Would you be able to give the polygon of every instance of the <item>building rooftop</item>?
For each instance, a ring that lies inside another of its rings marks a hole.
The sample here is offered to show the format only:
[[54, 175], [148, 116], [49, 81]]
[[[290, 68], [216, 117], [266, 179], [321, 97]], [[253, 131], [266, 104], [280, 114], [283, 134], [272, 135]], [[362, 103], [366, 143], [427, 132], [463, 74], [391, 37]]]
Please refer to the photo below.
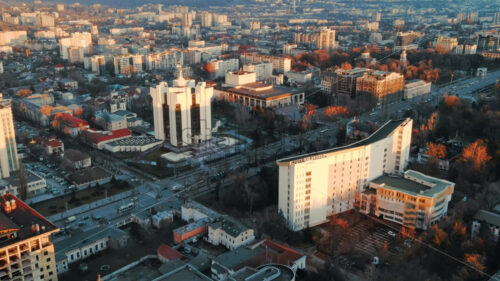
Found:
[[192, 231], [201, 227], [205, 227], [209, 224], [210, 220], [209, 218], [203, 218], [201, 219], [183, 226], [175, 229], [173, 231], [174, 233], [183, 234], [188, 233]]
[[242, 233], [250, 229], [250, 228], [237, 221], [233, 218], [226, 216], [225, 217], [221, 217], [215, 220], [210, 226], [211, 227], [215, 229], [222, 228], [226, 233], [232, 237], [236, 237]]
[[0, 204], [2, 208], [0, 212], [0, 228], [1, 238], [0, 247], [4, 247], [13, 243], [17, 243], [21, 240], [27, 239], [44, 233], [50, 233], [58, 230], [58, 228], [35, 210], [30, 207], [12, 194], [7, 194], [0, 197]]
[[277, 160], [277, 164], [291, 162], [310, 157], [323, 155], [340, 151], [353, 148], [369, 145], [387, 137], [392, 134], [395, 129], [411, 120], [412, 119], [406, 118], [408, 119], [392, 120], [388, 121], [372, 134], [366, 138], [360, 141], [344, 146], [328, 149], [307, 154], [299, 155], [285, 158]]
[[181, 280], [198, 281], [212, 281], [212, 279], [206, 276], [200, 272], [190, 264], [185, 264], [184, 266], [180, 267], [153, 280], [154, 281], [177, 281]]
[[454, 184], [448, 181], [429, 176], [419, 172], [411, 170], [405, 172], [403, 177], [395, 176], [384, 175], [377, 178], [372, 181], [374, 183], [380, 185], [385, 188], [388, 188], [396, 190], [400, 190], [411, 194], [416, 196], [419, 195], [430, 197], [432, 197], [439, 193], [443, 191], [449, 186]]
[[303, 89], [283, 86], [278, 86], [266, 84], [262, 82], [254, 82], [245, 84], [232, 88], [225, 90], [228, 92], [255, 98], [270, 100], [289, 96], [295, 94], [304, 93]]
[[157, 254], [169, 260], [174, 260], [181, 259], [184, 257], [181, 253], [169, 246], [165, 244], [161, 244], [157, 250]]
[[474, 218], [477, 220], [491, 224], [496, 226], [500, 226], [500, 214], [484, 210], [479, 210], [476, 214]]
[[54, 242], [54, 246], [56, 251], [56, 257], [65, 258], [65, 253], [74, 249], [80, 248], [80, 247], [91, 244], [102, 239], [106, 237], [114, 238], [118, 238], [127, 235], [124, 231], [113, 227], [106, 227], [104, 228], [96, 228], [86, 231], [79, 230], [72, 232], [68, 238]]

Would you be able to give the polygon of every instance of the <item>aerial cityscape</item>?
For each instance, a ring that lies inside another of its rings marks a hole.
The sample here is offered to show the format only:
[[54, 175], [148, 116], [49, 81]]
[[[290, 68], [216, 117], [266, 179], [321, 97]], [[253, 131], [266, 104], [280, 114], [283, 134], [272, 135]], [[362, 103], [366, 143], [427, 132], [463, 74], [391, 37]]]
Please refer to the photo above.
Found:
[[134, 1], [0, 0], [0, 280], [41, 281], [394, 281], [500, 281], [500, 0], [379, 0], [140, 0]]

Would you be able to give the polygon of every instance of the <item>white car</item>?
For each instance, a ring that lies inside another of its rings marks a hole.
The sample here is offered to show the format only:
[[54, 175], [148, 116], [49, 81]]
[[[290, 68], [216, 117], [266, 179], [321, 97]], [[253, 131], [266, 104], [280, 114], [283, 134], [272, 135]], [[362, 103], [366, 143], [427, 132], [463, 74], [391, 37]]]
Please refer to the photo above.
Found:
[[396, 233], [392, 231], [388, 231], [387, 234], [392, 237], [396, 237]]

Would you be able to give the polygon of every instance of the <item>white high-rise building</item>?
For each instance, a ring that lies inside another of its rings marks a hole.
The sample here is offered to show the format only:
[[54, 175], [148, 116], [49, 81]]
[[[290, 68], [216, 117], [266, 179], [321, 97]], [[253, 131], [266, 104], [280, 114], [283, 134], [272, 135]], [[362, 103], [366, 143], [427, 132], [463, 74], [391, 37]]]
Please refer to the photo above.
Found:
[[192, 25], [193, 17], [192, 13], [188, 12], [182, 15], [182, 21], [181, 23], [183, 28], [190, 28]]
[[1, 92], [0, 95], [0, 120], [1, 118], [0, 127], [0, 178], [8, 178], [12, 172], [18, 171], [18, 160], [17, 151], [13, 118], [10, 99], [3, 99]]
[[[63, 38], [59, 39], [60, 54], [62, 59], [69, 59], [69, 49], [74, 48], [72, 49], [82, 48], [83, 55], [87, 55], [92, 53], [92, 38], [91, 33], [87, 32], [76, 32], [71, 34], [71, 37]], [[83, 56], [81, 59], [83, 60]]]
[[321, 30], [320, 30], [317, 36], [317, 40], [316, 45], [318, 49], [332, 49], [336, 47], [335, 34], [335, 30], [325, 28]]
[[213, 14], [205, 11], [201, 13], [201, 26], [204, 27], [211, 27], [213, 22]]
[[385, 174], [402, 174], [408, 163], [413, 122], [410, 118], [403, 120], [389, 121], [367, 138], [349, 145], [308, 154], [285, 158], [277, 161], [279, 168], [279, 209], [289, 224], [290, 229], [297, 231], [323, 223], [327, 221], [327, 217], [353, 209], [356, 195], [364, 190], [371, 181]]
[[129, 75], [133, 73], [142, 72], [143, 70], [143, 64], [144, 56], [139, 54], [129, 54], [125, 55], [115, 56], [113, 60], [114, 64], [114, 71], [118, 76], [118, 74]]
[[178, 64], [178, 76], [173, 82], [172, 88], [166, 82], [162, 82], [155, 87], [150, 87], [150, 94], [153, 100], [153, 108], [155, 135], [157, 139], [165, 140], [174, 146], [178, 147], [209, 140], [211, 136], [211, 99], [213, 95], [213, 88], [207, 86], [205, 82], [200, 82], [196, 84], [194, 80], [185, 80], [182, 74], [182, 68]]
[[262, 62], [264, 63], [251, 64], [247, 64], [243, 65], [243, 70], [246, 71], [251, 72], [255, 72], [256, 74], [256, 80], [258, 81], [262, 81], [272, 76], [273, 67], [273, 63], [267, 62]]

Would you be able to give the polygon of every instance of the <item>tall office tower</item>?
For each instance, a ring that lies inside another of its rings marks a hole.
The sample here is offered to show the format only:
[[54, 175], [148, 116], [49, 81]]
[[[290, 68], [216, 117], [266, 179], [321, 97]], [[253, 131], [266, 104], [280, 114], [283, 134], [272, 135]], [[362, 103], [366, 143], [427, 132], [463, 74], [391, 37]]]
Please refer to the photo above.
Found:
[[330, 149], [308, 154], [290, 157], [278, 160], [279, 172], [279, 209], [288, 223], [290, 229], [297, 231], [323, 223], [327, 221], [327, 217], [353, 209], [356, 195], [363, 191], [371, 181], [385, 174], [402, 174], [408, 163], [413, 121], [409, 119], [388, 121], [374, 133], [365, 139], [346, 146]]
[[204, 11], [204, 12], [201, 13], [201, 26], [204, 27], [211, 27], [213, 22], [213, 17], [212, 13]]
[[1, 207], [0, 214], [0, 280], [58, 280], [56, 267], [54, 246], [50, 239], [50, 235], [60, 230], [57, 227], [33, 209], [12, 194], [7, 194], [0, 197], [0, 203]]
[[0, 127], [0, 178], [6, 178], [10, 176], [11, 172], [14, 172], [18, 170], [18, 160], [17, 151], [13, 118], [10, 99], [3, 99], [1, 92], [0, 94], [0, 120], [1, 118]]
[[213, 88], [207, 86], [205, 82], [199, 82], [197, 85], [194, 80], [185, 80], [182, 74], [182, 68], [178, 64], [178, 76], [173, 82], [172, 88], [166, 82], [162, 82], [155, 87], [151, 87], [150, 91], [153, 101], [153, 110], [155, 133], [155, 138], [168, 141], [171, 145], [179, 147], [191, 144], [209, 140], [211, 136], [211, 99], [213, 95]]
[[317, 42], [316, 44], [318, 49], [332, 49], [336, 47], [335, 34], [335, 30], [325, 28], [321, 30], [320, 30], [317, 36]]
[[188, 12], [182, 15], [182, 20], [181, 24], [183, 28], [190, 28], [192, 25], [192, 19], [193, 21], [192, 14]]

